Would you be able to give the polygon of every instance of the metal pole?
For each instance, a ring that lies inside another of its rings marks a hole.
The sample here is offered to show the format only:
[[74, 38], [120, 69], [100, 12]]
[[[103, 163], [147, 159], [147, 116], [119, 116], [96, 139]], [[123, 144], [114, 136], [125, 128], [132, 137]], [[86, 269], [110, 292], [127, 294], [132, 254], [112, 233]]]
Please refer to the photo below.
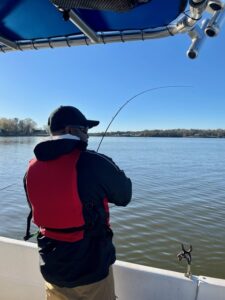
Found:
[[69, 13], [69, 20], [78, 28], [90, 39], [92, 43], [97, 43], [99, 42], [99, 38], [95, 32], [72, 10], [70, 10]]
[[19, 49], [18, 48], [17, 44], [9, 40], [4, 38], [5, 37], [0, 36], [0, 43], [2, 43], [2, 44], [11, 48], [15, 50]]

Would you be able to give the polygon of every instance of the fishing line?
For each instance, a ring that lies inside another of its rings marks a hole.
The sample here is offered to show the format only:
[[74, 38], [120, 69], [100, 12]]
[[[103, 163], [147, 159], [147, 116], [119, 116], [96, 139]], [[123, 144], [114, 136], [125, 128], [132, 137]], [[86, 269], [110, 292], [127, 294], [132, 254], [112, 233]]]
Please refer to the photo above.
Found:
[[177, 85], [171, 86], [167, 85], [169, 86], [161, 86], [148, 89], [141, 92], [133, 96], [124, 102], [121, 107], [117, 110], [115, 114], [112, 118], [112, 119], [108, 125], [101, 139], [97, 149], [96, 151], [97, 153], [99, 149], [106, 134], [109, 128], [116, 117], [125, 106], [134, 99], [143, 94], [157, 90], [163, 89], [176, 88], [189, 88], [193, 86], [187, 86]]
[[0, 189], [0, 191], [7, 189], [12, 186], [16, 184], [14, 183], [12, 184], [11, 184]]
[[[116, 117], [125, 106], [134, 99], [143, 94], [148, 93], [146, 92], [151, 92], [155, 90], [165, 89], [174, 88], [189, 88], [193, 86], [187, 86], [177, 85], [175, 86], [161, 86], [148, 89], [141, 92], [133, 96], [124, 102], [119, 108], [116, 112], [114, 116], [113, 116], [104, 133], [101, 139], [97, 149], [96, 151], [97, 153], [99, 149], [106, 134], [109, 128]], [[113, 209], [111, 208], [118, 207], [114, 204], [113, 204], [108, 208]]]

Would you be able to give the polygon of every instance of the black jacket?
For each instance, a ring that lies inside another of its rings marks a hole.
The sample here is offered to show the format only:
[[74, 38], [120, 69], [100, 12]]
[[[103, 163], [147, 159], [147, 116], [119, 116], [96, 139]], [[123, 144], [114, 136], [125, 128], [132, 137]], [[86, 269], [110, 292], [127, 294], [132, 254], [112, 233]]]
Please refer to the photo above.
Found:
[[[82, 151], [79, 160], [77, 164], [78, 188], [79, 195], [82, 202], [86, 203], [90, 202], [94, 203], [95, 210], [93, 213], [95, 216], [95, 230], [86, 233], [84, 239], [74, 243], [53, 240], [40, 234], [37, 239], [40, 257], [40, 264], [41, 272], [46, 281], [60, 286], [71, 287], [93, 283], [103, 279], [108, 275], [109, 266], [115, 262], [115, 249], [112, 242], [112, 231], [105, 226], [105, 222], [106, 216], [103, 204], [103, 200], [106, 196], [109, 202], [119, 206], [126, 206], [131, 200], [132, 189], [130, 179], [126, 177], [123, 171], [118, 168], [111, 158], [93, 151], [86, 150], [86, 144], [81, 141], [66, 139], [44, 141], [35, 147], [34, 152], [38, 160], [45, 161], [55, 159], [60, 156], [72, 152], [76, 147]], [[84, 216], [86, 220], [90, 217], [88, 212], [84, 210]]]

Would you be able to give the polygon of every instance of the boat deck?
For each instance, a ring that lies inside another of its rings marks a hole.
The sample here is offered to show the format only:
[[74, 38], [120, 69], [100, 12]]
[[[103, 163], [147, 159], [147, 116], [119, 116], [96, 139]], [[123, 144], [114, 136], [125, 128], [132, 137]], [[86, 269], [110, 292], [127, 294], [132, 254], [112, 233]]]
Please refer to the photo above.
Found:
[[[115, 284], [116, 288], [116, 294], [119, 300], [202, 300], [225, 300], [225, 280], [200, 276], [194, 276], [190, 279], [185, 277], [182, 273], [148, 267], [120, 261], [117, 261], [114, 267]], [[44, 282], [39, 272], [38, 252], [36, 244], [0, 237], [0, 300], [45, 300]]]

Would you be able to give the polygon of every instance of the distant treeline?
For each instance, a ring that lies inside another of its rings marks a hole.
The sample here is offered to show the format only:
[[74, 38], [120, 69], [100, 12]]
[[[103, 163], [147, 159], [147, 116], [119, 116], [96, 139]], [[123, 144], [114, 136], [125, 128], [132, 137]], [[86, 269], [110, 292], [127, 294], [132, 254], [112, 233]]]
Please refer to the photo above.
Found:
[[10, 119], [4, 118], [0, 118], [0, 136], [28, 136], [35, 135], [43, 133], [47, 133], [46, 132], [45, 130], [36, 129], [37, 125], [32, 119], [28, 118], [21, 120], [17, 118]]
[[[110, 132], [106, 133], [106, 136], [110, 136], [129, 137], [193, 137], [212, 138], [225, 138], [225, 129], [209, 129], [205, 130], [201, 129], [177, 129], [159, 130], [155, 129], [155, 130], [132, 131], [122, 131]], [[96, 136], [101, 136], [105, 133], [102, 132], [100, 133], [95, 133], [89, 135]]]
[[[225, 129], [209, 129], [205, 130], [201, 129], [172, 129], [162, 130], [156, 129], [154, 130], [132, 131], [125, 131], [107, 132], [106, 136], [119, 137], [192, 137], [213, 138], [225, 138]], [[48, 135], [47, 125], [44, 129], [38, 129], [36, 122], [29, 118], [22, 120], [16, 118], [10, 119], [4, 118], [0, 118], [0, 136], [23, 136], [44, 135]], [[90, 136], [103, 136], [104, 132], [100, 132], [98, 133], [90, 133]]]

